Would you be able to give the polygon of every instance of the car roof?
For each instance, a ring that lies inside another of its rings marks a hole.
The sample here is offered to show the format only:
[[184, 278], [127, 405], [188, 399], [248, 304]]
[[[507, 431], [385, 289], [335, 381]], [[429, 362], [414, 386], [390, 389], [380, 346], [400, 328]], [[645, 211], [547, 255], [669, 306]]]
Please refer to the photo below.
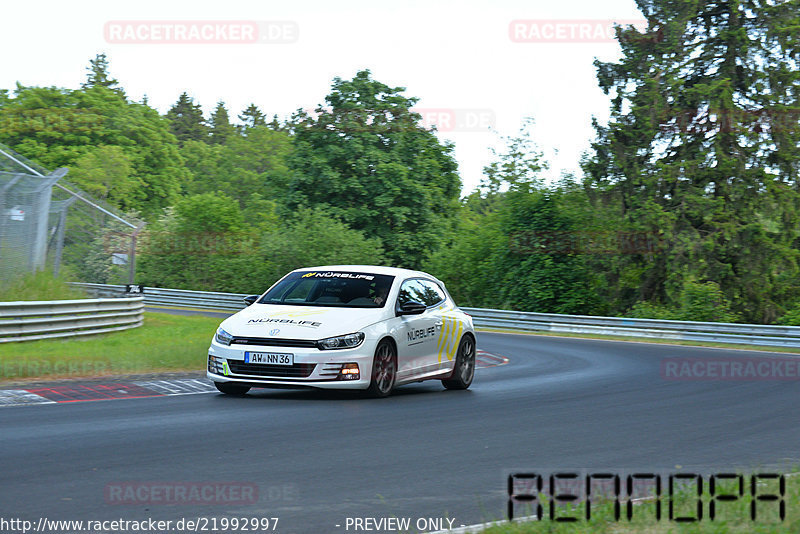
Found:
[[437, 278], [425, 272], [400, 268], [382, 266], [364, 265], [329, 265], [325, 266], [316, 266], [297, 269], [294, 271], [306, 271], [310, 270], [369, 273], [385, 275], [389, 275], [402, 278], [419, 277], [427, 278], [438, 281]]

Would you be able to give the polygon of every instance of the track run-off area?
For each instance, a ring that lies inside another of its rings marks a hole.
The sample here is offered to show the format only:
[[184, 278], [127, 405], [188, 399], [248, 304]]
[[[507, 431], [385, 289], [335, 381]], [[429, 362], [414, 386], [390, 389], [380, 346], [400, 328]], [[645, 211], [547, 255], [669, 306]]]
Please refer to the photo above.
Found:
[[[223, 518], [278, 518], [277, 532], [317, 533], [354, 532], [352, 518], [411, 518], [412, 528], [420, 517], [433, 529], [439, 525], [455, 527], [503, 518], [507, 504], [506, 481], [509, 473], [530, 470], [621, 470], [728, 472], [767, 469], [785, 471], [800, 464], [800, 426], [796, 410], [800, 381], [792, 372], [799, 358], [787, 354], [657, 344], [478, 332], [478, 346], [484, 357], [469, 391], [445, 391], [438, 381], [402, 386], [386, 399], [370, 399], [355, 393], [308, 390], [253, 390], [242, 398], [218, 395], [204, 378], [81, 386], [80, 382], [42, 387], [9, 387], [0, 392], [0, 515], [36, 521], [40, 518], [76, 520]], [[763, 363], [765, 372], [746, 373]]]

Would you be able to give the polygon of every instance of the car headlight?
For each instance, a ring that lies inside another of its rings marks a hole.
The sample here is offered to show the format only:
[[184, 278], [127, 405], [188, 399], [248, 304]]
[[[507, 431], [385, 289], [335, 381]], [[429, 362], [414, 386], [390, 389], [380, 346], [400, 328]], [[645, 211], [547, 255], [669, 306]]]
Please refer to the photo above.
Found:
[[317, 341], [317, 345], [320, 350], [329, 350], [353, 348], [359, 346], [363, 341], [365, 337], [364, 332], [355, 333], [327, 338]]
[[221, 328], [218, 328], [216, 333], [215, 338], [217, 342], [223, 345], [230, 346], [233, 336]]

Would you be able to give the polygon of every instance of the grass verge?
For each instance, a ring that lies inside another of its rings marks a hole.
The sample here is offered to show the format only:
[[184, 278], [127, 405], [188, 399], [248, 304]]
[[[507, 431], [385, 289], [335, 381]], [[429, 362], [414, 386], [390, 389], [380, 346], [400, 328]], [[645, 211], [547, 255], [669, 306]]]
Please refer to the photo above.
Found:
[[68, 281], [74, 278], [68, 269], [63, 269], [60, 276], [56, 277], [48, 270], [25, 274], [14, 279], [9, 283], [0, 285], [0, 301], [27, 301], [50, 300], [63, 300], [87, 298], [86, 293], [82, 290], [69, 285]]
[[221, 319], [198, 316], [184, 316], [145, 312], [143, 326], [129, 330], [93, 336], [0, 344], [0, 382], [34, 378], [64, 378], [180, 371], [201, 371], [205, 369], [208, 345]]
[[[577, 521], [569, 523], [551, 520], [549, 504], [542, 498], [543, 509], [541, 520], [507, 522], [485, 529], [482, 534], [532, 534], [536, 533], [569, 534], [583, 533], [614, 534], [645, 533], [652, 534], [682, 533], [703, 534], [723, 534], [756, 533], [771, 534], [800, 532], [800, 479], [796, 471], [784, 477], [785, 491], [781, 497], [779, 480], [760, 480], [756, 485], [759, 498], [751, 495], [752, 479], [746, 475], [742, 476], [741, 494], [738, 481], [730, 480], [717, 484], [715, 491], [717, 496], [737, 496], [735, 500], [713, 499], [709, 492], [709, 477], [704, 478], [702, 495], [697, 495], [696, 486], [676, 492], [672, 506], [672, 518], [696, 519], [690, 522], [680, 522], [670, 518], [670, 500], [664, 491], [661, 496], [661, 518], [656, 520], [656, 503], [652, 500], [641, 500], [631, 508], [632, 520], [627, 519], [626, 500], [621, 496], [618, 517], [612, 500], [591, 505], [591, 519], [585, 519], [585, 503], [554, 510], [557, 517], [577, 517]], [[782, 498], [785, 516], [782, 521], [779, 513]], [[714, 500], [715, 518], [711, 519], [711, 504]], [[769, 494], [777, 496], [777, 500], [763, 500]], [[752, 507], [755, 501], [756, 519], [752, 518]]]

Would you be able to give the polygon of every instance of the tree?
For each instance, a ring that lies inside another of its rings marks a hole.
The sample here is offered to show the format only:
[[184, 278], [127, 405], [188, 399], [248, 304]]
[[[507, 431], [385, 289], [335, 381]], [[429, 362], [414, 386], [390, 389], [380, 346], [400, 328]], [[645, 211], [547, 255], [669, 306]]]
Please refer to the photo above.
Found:
[[499, 155], [496, 150], [492, 149], [495, 160], [483, 169], [484, 177], [481, 183], [481, 190], [488, 196], [496, 195], [504, 186], [511, 190], [531, 190], [544, 184], [540, 173], [548, 168], [541, 152], [531, 138], [530, 130], [534, 124], [533, 119], [526, 118], [517, 136], [506, 138], [506, 151]]
[[209, 120], [209, 130], [210, 128], [209, 142], [213, 144], [224, 144], [230, 136], [234, 135], [237, 132], [230, 122], [228, 112], [223, 101], [219, 101]]
[[277, 131], [288, 131], [289, 127], [285, 124], [282, 124], [279, 119], [277, 114], [274, 114], [272, 119], [267, 126], [271, 129]]
[[17, 152], [47, 168], [72, 167], [84, 156], [92, 152], [98, 147], [120, 147], [132, 167], [131, 174], [143, 184], [125, 196], [125, 207], [135, 210], [146, 216], [152, 215], [174, 202], [189, 178], [177, 146], [177, 140], [169, 131], [169, 123], [153, 109], [141, 104], [127, 101], [121, 94], [103, 86], [95, 86], [78, 90], [56, 88], [26, 87], [18, 85], [14, 97], [0, 109], [0, 140]]
[[142, 284], [189, 289], [233, 291], [241, 287], [242, 280], [247, 280], [258, 263], [253, 252], [256, 248], [255, 235], [247, 231], [241, 212], [236, 201], [220, 192], [186, 196], [181, 199], [158, 220], [149, 226], [141, 236], [142, 251], [137, 267]]
[[238, 201], [244, 210], [255, 194], [268, 198], [285, 198], [287, 193], [288, 173], [287, 158], [292, 148], [290, 137], [284, 132], [277, 132], [262, 126], [251, 130], [247, 137], [234, 135], [228, 138], [225, 144], [211, 145], [196, 141], [187, 141], [182, 148], [181, 152], [186, 162], [186, 167], [194, 174], [194, 179], [188, 190], [192, 193], [200, 193], [221, 191]]
[[[586, 196], [571, 183], [544, 189], [514, 189], [494, 195], [490, 210], [484, 210], [485, 202], [478, 205], [479, 210], [475, 211], [474, 197], [465, 203], [459, 225], [451, 243], [437, 251], [425, 267], [444, 280], [454, 297], [463, 305], [552, 313], [588, 314], [606, 311], [596, 292], [598, 279], [592, 266], [594, 258], [590, 240], [598, 235], [590, 226], [590, 211], [586, 209]], [[482, 276], [465, 276], [464, 273], [487, 273]]]
[[265, 282], [269, 283], [276, 280], [287, 272], [298, 268], [317, 265], [352, 264], [380, 265], [385, 261], [381, 244], [378, 239], [366, 237], [363, 232], [351, 229], [322, 210], [323, 209], [300, 209], [294, 216], [279, 227], [274, 227], [262, 235], [260, 249], [261, 261], [269, 259], [273, 263], [271, 271], [264, 271]]
[[241, 129], [242, 133], [246, 133], [250, 129], [266, 125], [266, 115], [252, 102], [238, 117], [241, 122], [243, 123]]
[[648, 30], [642, 33], [631, 27], [617, 29], [624, 56], [618, 63], [596, 62], [600, 87], [613, 96], [611, 119], [607, 127], [595, 123], [597, 134], [592, 156], [584, 162], [586, 188], [596, 202], [617, 202], [620, 227], [660, 235], [667, 247], [654, 257], [633, 254], [619, 258], [608, 270], [622, 282], [616, 297], [629, 305], [638, 300], [677, 304], [686, 279], [717, 283], [732, 307], [748, 321], [773, 321], [784, 303], [797, 295], [800, 194], [800, 130], [797, 119], [800, 114], [800, 70], [797, 57], [800, 14], [797, 1], [751, 0], [704, 0], [696, 2], [674, 2], [667, 0], [637, 0], [637, 4], [648, 20]]
[[99, 199], [108, 201], [123, 209], [129, 209], [136, 204], [135, 191], [144, 185], [142, 181], [134, 175], [134, 168], [130, 157], [120, 146], [100, 146], [95, 148], [78, 158], [70, 169], [69, 179], [84, 190]]
[[123, 90], [118, 87], [118, 81], [110, 76], [109, 71], [109, 63], [105, 53], [95, 55], [95, 59], [90, 59], [90, 64], [87, 68], [87, 80], [82, 85], [83, 89], [99, 86], [108, 88], [117, 92], [122, 95], [124, 94]]
[[170, 131], [181, 143], [191, 140], [205, 140], [208, 135], [208, 130], [205, 124], [201, 106], [194, 103], [193, 99], [184, 91], [177, 101], [166, 115], [170, 122]]
[[325, 105], [316, 109], [317, 117], [302, 111], [295, 114], [292, 125], [295, 133], [294, 151], [289, 161], [292, 174], [289, 208], [321, 206], [352, 228], [382, 239], [389, 262], [400, 266], [417, 267], [443, 242], [453, 220], [461, 185], [452, 153], [452, 145], [439, 142], [434, 133], [421, 127], [419, 115], [411, 111], [416, 99], [403, 96], [404, 87], [391, 87], [372, 79], [369, 71], [359, 71], [352, 80], [335, 79]]
[[288, 219], [274, 219], [268, 227], [254, 227], [239, 210], [236, 202], [222, 193], [208, 193], [185, 197], [142, 235], [143, 250], [138, 263], [140, 280], [147, 285], [192, 289], [247, 292], [252, 293], [262, 291], [292, 269], [317, 264], [379, 264], [384, 262], [380, 242], [348, 227], [321, 210], [301, 210]]

